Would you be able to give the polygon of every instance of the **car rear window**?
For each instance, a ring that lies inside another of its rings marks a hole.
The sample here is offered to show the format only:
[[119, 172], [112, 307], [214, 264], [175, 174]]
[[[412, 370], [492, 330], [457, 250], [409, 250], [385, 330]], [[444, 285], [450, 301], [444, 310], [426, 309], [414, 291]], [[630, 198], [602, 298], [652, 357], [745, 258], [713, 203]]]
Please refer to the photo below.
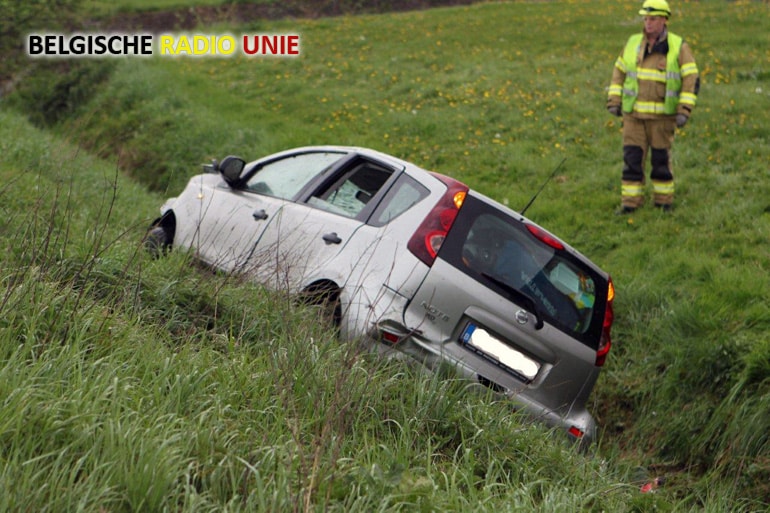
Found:
[[606, 280], [569, 251], [556, 249], [539, 240], [528, 231], [523, 223], [479, 199], [468, 196], [451, 231], [441, 248], [439, 256], [466, 274], [525, 308], [536, 308], [538, 315], [563, 331], [593, 347], [598, 343], [604, 307], [604, 302], [596, 300], [606, 293]]

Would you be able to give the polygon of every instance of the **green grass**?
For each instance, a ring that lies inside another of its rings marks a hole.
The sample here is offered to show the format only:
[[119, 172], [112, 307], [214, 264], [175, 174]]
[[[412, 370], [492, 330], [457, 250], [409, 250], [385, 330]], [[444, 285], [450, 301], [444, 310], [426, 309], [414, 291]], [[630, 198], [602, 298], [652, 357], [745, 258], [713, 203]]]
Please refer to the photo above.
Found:
[[[118, 15], [122, 13], [162, 10], [178, 8], [185, 8], [195, 6], [220, 6], [224, 4], [233, 3], [220, 0], [197, 0], [193, 1], [177, 0], [134, 0], [119, 2], [100, 0], [81, 0], [83, 8], [87, 11], [101, 15]], [[253, 3], [267, 3], [271, 0], [264, 0], [261, 2], [257, 1]]]
[[114, 165], [96, 160], [63, 141], [35, 129], [15, 114], [0, 111], [0, 172], [5, 213], [0, 239], [3, 243], [0, 381], [0, 508], [4, 511], [176, 511], [397, 510], [495, 510], [503, 507], [577, 510], [587, 506], [623, 511], [624, 503], [653, 507], [663, 499], [638, 496], [620, 466], [609, 469], [598, 459], [586, 458], [541, 429], [511, 414], [507, 405], [470, 391], [467, 383], [426, 375], [402, 364], [373, 361], [354, 344], [339, 344], [309, 311], [257, 287], [200, 269], [179, 253], [157, 262], [146, 257], [139, 244], [146, 211], [159, 200], [114, 171]]
[[81, 3], [85, 12], [99, 16], [114, 17], [129, 13], [141, 13], [147, 11], [159, 11], [186, 10], [190, 8], [196, 8], [218, 7], [226, 11], [234, 7], [242, 6], [247, 9], [255, 5], [275, 8], [275, 12], [290, 13], [294, 16], [300, 15], [314, 18], [325, 12], [343, 13], [384, 12], [445, 4], [444, 0], [422, 0], [418, 3], [407, 0], [379, 0], [374, 2], [357, 0], [119, 0], [115, 1], [97, 0], [75, 0]]
[[[696, 112], [675, 143], [676, 210], [668, 217], [648, 207], [628, 218], [611, 215], [619, 202], [620, 127], [603, 109], [612, 64], [628, 34], [639, 27], [635, 3], [605, 2], [494, 3], [405, 14], [254, 23], [245, 27], [211, 27], [206, 33], [299, 32], [303, 51], [298, 59], [158, 59], [121, 61], [89, 103], [75, 102], [54, 135], [39, 132], [10, 112], [2, 112], [0, 142], [2, 277], [7, 286], [0, 325], [4, 358], [0, 362], [4, 390], [0, 426], [0, 509], [145, 510], [178, 509], [340, 510], [759, 511], [770, 503], [770, 450], [766, 433], [770, 418], [770, 253], [770, 148], [767, 135], [770, 55], [760, 43], [770, 30], [767, 3], [709, 1], [676, 3], [671, 28], [692, 44], [704, 81]], [[302, 322], [310, 313], [253, 286], [201, 271], [180, 255], [158, 262], [146, 260], [137, 243], [165, 194], [175, 195], [202, 161], [235, 153], [248, 159], [297, 145], [329, 143], [368, 145], [457, 178], [516, 209], [522, 208], [558, 163], [568, 160], [527, 213], [610, 272], [617, 286], [615, 344], [591, 401], [603, 435], [593, 455], [579, 456], [485, 397], [467, 399], [464, 384], [433, 379], [401, 366], [375, 362]], [[654, 495], [639, 495], [640, 478], [664, 474], [669, 482]], [[101, 162], [65, 140], [83, 143]], [[351, 392], [349, 401], [336, 394], [341, 385]], [[27, 424], [40, 435], [25, 436]]]

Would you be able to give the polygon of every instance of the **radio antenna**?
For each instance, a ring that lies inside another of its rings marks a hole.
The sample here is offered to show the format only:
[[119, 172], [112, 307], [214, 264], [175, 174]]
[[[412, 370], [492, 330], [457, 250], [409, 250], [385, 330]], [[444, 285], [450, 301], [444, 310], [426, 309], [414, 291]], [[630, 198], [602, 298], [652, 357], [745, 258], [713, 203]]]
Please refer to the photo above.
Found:
[[524, 215], [526, 211], [533, 203], [545, 187], [555, 175], [562, 166], [566, 160], [565, 156], [552, 172], [544, 182], [541, 186], [539, 190], [535, 193], [526, 206], [520, 212], [521, 215]]

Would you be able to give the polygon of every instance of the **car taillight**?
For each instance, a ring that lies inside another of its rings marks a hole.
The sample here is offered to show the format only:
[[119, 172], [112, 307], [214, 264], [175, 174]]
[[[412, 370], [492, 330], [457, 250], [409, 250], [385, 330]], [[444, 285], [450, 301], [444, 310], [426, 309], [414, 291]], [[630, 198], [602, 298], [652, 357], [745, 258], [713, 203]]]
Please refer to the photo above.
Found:
[[447, 185], [447, 190], [423, 221], [410, 239], [407, 246], [410, 251], [428, 266], [432, 265], [441, 246], [455, 219], [469, 189], [466, 185], [454, 179], [434, 173], [430, 173]]
[[610, 277], [608, 283], [607, 301], [600, 340], [596, 355], [595, 365], [599, 367], [603, 366], [611, 347], [611, 329], [614, 319], [613, 303], [615, 295], [614, 285]]

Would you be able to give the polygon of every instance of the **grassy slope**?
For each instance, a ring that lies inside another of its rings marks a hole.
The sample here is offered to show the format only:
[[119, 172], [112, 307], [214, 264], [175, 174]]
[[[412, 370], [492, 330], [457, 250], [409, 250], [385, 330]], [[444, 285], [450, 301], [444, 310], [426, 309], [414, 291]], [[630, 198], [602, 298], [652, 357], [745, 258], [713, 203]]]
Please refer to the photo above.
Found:
[[114, 166], [82, 154], [71, 144], [34, 129], [18, 115], [0, 111], [0, 168], [4, 213], [0, 234], [3, 258], [0, 339], [0, 511], [257, 511], [320, 510], [359, 511], [417, 509], [441, 511], [518, 509], [562, 511], [667, 507], [664, 497], [637, 495], [633, 474], [621, 465], [609, 467], [599, 459], [586, 458], [511, 414], [505, 404], [469, 392], [465, 383], [427, 376], [402, 365], [371, 361], [353, 345], [339, 345], [306, 311], [255, 287], [202, 271], [180, 254], [151, 262], [142, 252], [138, 240], [148, 219], [143, 214], [159, 200], [115, 172]]
[[[330, 142], [373, 146], [457, 177], [519, 209], [563, 156], [569, 159], [557, 179], [550, 183], [528, 214], [572, 243], [613, 274], [618, 290], [615, 347], [593, 399], [605, 434], [599, 450], [617, 462], [612, 477], [573, 491], [577, 497], [601, 497], [603, 507], [619, 511], [640, 499], [612, 482], [631, 480], [623, 461], [638, 461], [655, 471], [671, 474], [670, 493], [660, 506], [708, 504], [714, 511], [737, 509], [731, 498], [716, 499], [723, 485], [750, 499], [767, 501], [768, 447], [764, 433], [770, 413], [768, 394], [768, 206], [767, 100], [769, 55], [756, 41], [768, 32], [767, 6], [759, 3], [702, 2], [678, 5], [672, 27], [692, 42], [705, 81], [696, 114], [676, 143], [678, 210], [669, 218], [647, 209], [628, 219], [610, 215], [618, 201], [619, 135], [617, 123], [603, 112], [604, 91], [611, 66], [625, 36], [638, 26], [633, 7], [615, 2], [602, 3], [603, 24], [597, 33], [596, 4], [494, 4], [405, 15], [255, 24], [246, 31], [300, 31], [304, 55], [296, 60], [186, 59], [121, 63], [108, 94], [70, 130], [83, 130], [101, 145], [111, 143], [103, 130], [135, 123], [138, 139], [126, 146], [121, 158], [133, 163], [156, 164], [168, 174], [154, 184], [177, 192], [197, 161], [234, 152], [249, 157], [294, 145]], [[402, 461], [408, 452], [399, 452], [397, 468], [411, 469], [406, 480], [434, 502], [438, 498], [427, 489], [438, 484], [434, 467]], [[167, 333], [167, 322], [139, 323], [132, 301], [119, 299], [132, 305], [121, 324], [135, 325], [143, 340]], [[193, 301], [191, 287], [176, 293], [177, 280], [155, 291], [172, 295], [173, 308], [200, 308], [202, 319], [210, 312]], [[354, 468], [368, 468], [378, 489], [391, 501], [393, 492], [364, 461], [381, 463], [382, 453], [373, 460], [353, 452]], [[130, 194], [131, 215], [153, 215], [158, 199]], [[548, 475], [535, 506], [543, 507], [568, 476]], [[118, 215], [97, 225], [119, 231], [135, 223]], [[512, 475], [506, 487], [527, 486], [539, 471], [530, 471], [528, 478]], [[118, 251], [113, 267], [127, 267], [134, 253]], [[478, 497], [495, 509], [511, 496]], [[208, 349], [219, 339], [205, 331], [198, 343]], [[51, 169], [44, 159], [31, 159], [28, 169]], [[565, 497], [562, 507], [591, 505]], [[202, 326], [193, 323], [177, 329], [190, 334]], [[67, 219], [88, 217], [74, 207]], [[81, 262], [87, 262], [92, 250], [80, 248]], [[28, 159], [31, 148], [9, 154]], [[13, 160], [4, 150], [5, 169]], [[493, 456], [508, 454], [504, 445]]]
[[175, 8], [183, 8], [187, 6], [213, 6], [222, 4], [222, 0], [196, 0], [192, 2], [181, 0], [133, 0], [129, 2], [116, 2], [101, 0], [82, 0], [83, 7], [89, 11], [102, 15], [107, 14], [111, 15], [123, 12], [136, 12], [146, 10], [166, 9]]

